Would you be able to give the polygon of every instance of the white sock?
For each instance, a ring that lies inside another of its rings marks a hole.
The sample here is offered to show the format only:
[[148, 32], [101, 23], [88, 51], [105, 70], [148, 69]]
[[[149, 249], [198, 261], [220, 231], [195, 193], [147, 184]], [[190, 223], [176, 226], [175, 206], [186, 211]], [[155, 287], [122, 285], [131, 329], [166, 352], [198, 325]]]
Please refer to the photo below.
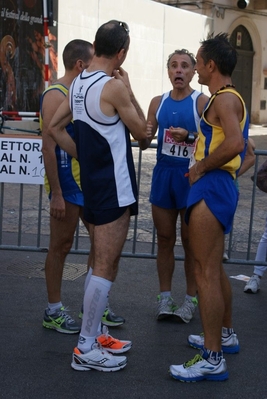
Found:
[[85, 292], [89, 283], [90, 279], [92, 275], [93, 270], [90, 266], [86, 276], [84, 286], [84, 292]]
[[102, 333], [102, 323], [100, 322], [97, 329], [97, 336], [101, 335]]
[[165, 292], [160, 292], [160, 296], [163, 297], [171, 297], [171, 291], [163, 291]]
[[96, 276], [92, 275], [90, 279], [89, 283], [86, 289], [84, 297], [84, 310], [81, 331], [78, 343], [78, 347], [81, 351], [85, 353], [91, 350], [96, 338], [99, 333], [99, 325], [105, 309], [107, 304], [108, 294], [112, 285], [112, 282], [103, 278]]
[[231, 328], [222, 327], [222, 337], [226, 337], [225, 338], [232, 334], [233, 332], [234, 334], [234, 330], [235, 329]]
[[48, 305], [47, 314], [50, 315], [54, 313], [58, 310], [63, 306], [61, 301], [57, 303], [49, 303], [48, 301]]

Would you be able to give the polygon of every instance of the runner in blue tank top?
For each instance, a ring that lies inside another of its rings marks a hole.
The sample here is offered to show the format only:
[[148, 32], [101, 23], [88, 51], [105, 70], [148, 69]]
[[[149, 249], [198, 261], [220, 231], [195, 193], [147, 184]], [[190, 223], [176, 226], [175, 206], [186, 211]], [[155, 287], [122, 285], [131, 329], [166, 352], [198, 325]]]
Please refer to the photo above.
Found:
[[[195, 143], [195, 138], [201, 114], [208, 99], [205, 95], [191, 88], [190, 83], [194, 75], [195, 60], [194, 55], [183, 49], [174, 51], [168, 58], [167, 66], [169, 78], [173, 87], [171, 91], [152, 99], [148, 113], [148, 128], [152, 130], [153, 138], [158, 128], [157, 162], [153, 172], [150, 200], [152, 207], [153, 220], [157, 231], [157, 242], [158, 246], [157, 263], [160, 291], [158, 297], [157, 320], [173, 317], [180, 321], [187, 323], [192, 319], [197, 305], [196, 288], [193, 270], [192, 254], [189, 245], [188, 228], [184, 221], [187, 199], [189, 191], [188, 167], [190, 157], [194, 151]], [[176, 240], [176, 225], [179, 214], [181, 222], [181, 238], [185, 253], [184, 267], [187, 285], [185, 298], [182, 305], [178, 307], [172, 298], [172, 278], [175, 264], [174, 255], [174, 247]], [[140, 142], [141, 149], [147, 148], [151, 141]]]

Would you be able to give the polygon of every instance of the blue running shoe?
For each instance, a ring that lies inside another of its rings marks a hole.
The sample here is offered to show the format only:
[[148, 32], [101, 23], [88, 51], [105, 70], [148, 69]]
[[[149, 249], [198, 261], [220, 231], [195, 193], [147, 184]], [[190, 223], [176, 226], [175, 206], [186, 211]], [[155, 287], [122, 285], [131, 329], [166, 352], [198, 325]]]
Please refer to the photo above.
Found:
[[171, 365], [169, 370], [170, 374], [173, 378], [183, 382], [195, 382], [204, 380], [215, 381], [223, 381], [229, 378], [226, 362], [222, 357], [219, 363], [215, 365], [211, 363], [198, 354], [191, 360], [181, 365]]
[[[239, 353], [240, 348], [238, 339], [236, 334], [232, 333], [227, 337], [222, 337], [221, 339], [222, 345], [222, 349], [223, 353], [232, 354]], [[191, 347], [198, 349], [203, 349], [204, 347], [204, 334], [202, 333], [199, 335], [189, 335], [188, 338], [188, 342]]]

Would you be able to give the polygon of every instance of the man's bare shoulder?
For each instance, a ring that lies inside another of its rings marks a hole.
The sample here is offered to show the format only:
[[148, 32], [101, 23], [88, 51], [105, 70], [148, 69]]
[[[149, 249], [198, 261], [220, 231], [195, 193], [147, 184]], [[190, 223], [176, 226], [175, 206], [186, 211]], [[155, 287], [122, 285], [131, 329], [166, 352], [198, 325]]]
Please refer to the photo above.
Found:
[[225, 91], [216, 96], [213, 102], [215, 108], [218, 113], [221, 113], [227, 110], [231, 113], [230, 114], [234, 113], [239, 112], [244, 109], [240, 98], [238, 95], [238, 93]]
[[207, 103], [209, 99], [209, 97], [203, 93], [201, 94], [200, 94], [198, 98], [197, 105], [199, 115], [201, 115], [204, 110], [205, 106]]
[[113, 77], [106, 82], [104, 87], [109, 89], [107, 90], [110, 90], [119, 91], [123, 89], [123, 90], [126, 89], [125, 84], [120, 80]]
[[65, 98], [66, 96], [62, 91], [55, 88], [56, 89], [51, 89], [46, 92], [43, 97], [43, 106], [52, 106], [56, 109], [55, 104], [57, 105], [62, 102]]
[[162, 97], [162, 95], [158, 95], [154, 97], [153, 97], [151, 101], [151, 103], [159, 103]]
[[126, 97], [129, 98], [128, 90], [123, 82], [114, 78], [112, 78], [106, 82], [103, 88], [101, 98], [102, 96], [102, 100], [109, 100], [107, 101], [113, 103], [118, 100]]
[[203, 102], [207, 102], [208, 101], [210, 97], [203, 93], [201, 93], [199, 97], [199, 100]]
[[163, 95], [158, 95], [154, 97], [153, 97], [150, 103], [149, 109], [150, 108], [152, 110], [156, 110], [158, 107], [160, 103], [162, 96]]

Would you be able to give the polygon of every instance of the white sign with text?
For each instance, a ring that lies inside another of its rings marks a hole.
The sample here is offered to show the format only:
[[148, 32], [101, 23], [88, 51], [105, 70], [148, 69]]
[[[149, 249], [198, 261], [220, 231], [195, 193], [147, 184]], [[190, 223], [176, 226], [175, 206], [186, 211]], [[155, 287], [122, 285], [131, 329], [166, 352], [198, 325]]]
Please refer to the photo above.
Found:
[[4, 135], [0, 135], [0, 182], [11, 183], [34, 184], [44, 184], [44, 179], [45, 171], [42, 152], [42, 141], [41, 137], [27, 138], [7, 137]]

